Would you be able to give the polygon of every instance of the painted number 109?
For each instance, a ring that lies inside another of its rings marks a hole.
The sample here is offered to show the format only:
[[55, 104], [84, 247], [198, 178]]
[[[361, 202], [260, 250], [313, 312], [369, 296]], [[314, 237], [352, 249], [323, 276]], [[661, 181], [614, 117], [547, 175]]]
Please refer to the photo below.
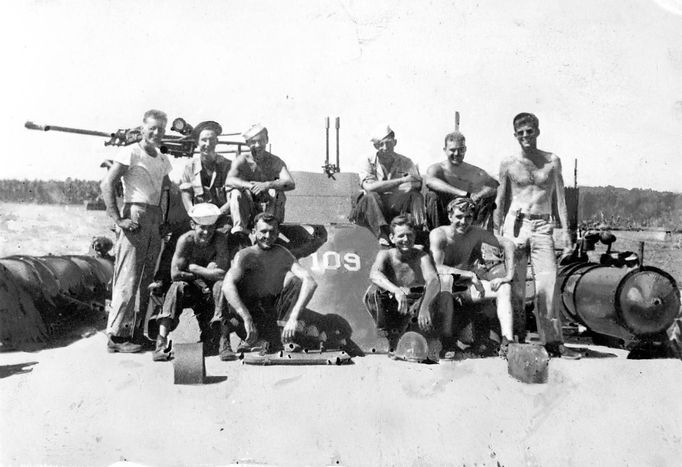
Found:
[[311, 255], [312, 261], [312, 269], [320, 271], [329, 270], [337, 270], [342, 267], [349, 271], [359, 271], [361, 268], [361, 259], [356, 253], [345, 253], [342, 257], [339, 253], [332, 251], [327, 251], [320, 255], [317, 251]]

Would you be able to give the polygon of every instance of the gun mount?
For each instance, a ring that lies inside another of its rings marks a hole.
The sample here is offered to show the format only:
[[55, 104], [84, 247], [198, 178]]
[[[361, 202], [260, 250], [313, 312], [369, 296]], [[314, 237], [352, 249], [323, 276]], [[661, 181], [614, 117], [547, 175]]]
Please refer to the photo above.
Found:
[[[140, 127], [120, 129], [110, 133], [99, 131], [51, 125], [40, 125], [28, 120], [25, 124], [26, 129], [41, 131], [53, 131], [108, 138], [104, 143], [105, 146], [127, 146], [142, 141], [142, 133]], [[181, 118], [176, 118], [171, 124], [171, 130], [180, 134], [178, 135], [166, 135], [162, 140], [160, 151], [165, 154], [178, 158], [183, 157], [191, 158], [196, 153], [197, 143], [193, 133], [194, 127]], [[226, 137], [239, 135], [239, 133], [228, 133], [219, 135], [218, 145], [229, 146], [226, 150], [215, 151], [221, 154], [240, 154], [246, 143], [242, 141], [227, 140]]]

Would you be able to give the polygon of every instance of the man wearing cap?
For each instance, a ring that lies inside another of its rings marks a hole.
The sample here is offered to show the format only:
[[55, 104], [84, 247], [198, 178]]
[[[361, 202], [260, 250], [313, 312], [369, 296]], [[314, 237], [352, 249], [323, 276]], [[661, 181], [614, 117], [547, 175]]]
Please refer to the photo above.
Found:
[[366, 307], [376, 324], [379, 335], [387, 337], [391, 348], [395, 348], [400, 335], [409, 329], [415, 317], [419, 329], [428, 335], [433, 333], [442, 334], [445, 320], [439, 315], [435, 300], [440, 288], [440, 284], [433, 260], [427, 252], [415, 247], [416, 231], [411, 215], [402, 215], [394, 218], [390, 225], [390, 239], [395, 247], [379, 251], [370, 272], [370, 279], [372, 283], [365, 294], [364, 301]]
[[[441, 282], [440, 306], [444, 309], [454, 309], [459, 304], [453, 312], [456, 331], [459, 335], [459, 345], [462, 350], [474, 343], [475, 338], [473, 328], [473, 306], [485, 300], [496, 299], [496, 309], [502, 335], [500, 346], [500, 355], [505, 356], [508, 344], [513, 341], [513, 313], [511, 303], [511, 282], [514, 270], [514, 244], [508, 240], [497, 236], [485, 229], [472, 225], [475, 202], [468, 197], [457, 197], [447, 205], [450, 225], [438, 227], [430, 232], [430, 247]], [[504, 251], [504, 265], [498, 264], [487, 268], [483, 260], [483, 243]]]
[[444, 161], [432, 165], [428, 168], [425, 179], [425, 183], [429, 190], [426, 194], [426, 208], [430, 229], [449, 223], [446, 207], [449, 202], [456, 197], [463, 196], [471, 198], [476, 204], [474, 225], [493, 231], [493, 218], [494, 204], [498, 183], [487, 173], [482, 169], [463, 160], [467, 151], [465, 137], [460, 131], [455, 131], [445, 135], [443, 151], [446, 157]]
[[[161, 244], [160, 225], [162, 218], [160, 204], [163, 187], [171, 184], [168, 175], [172, 169], [170, 162], [159, 150], [167, 122], [166, 114], [157, 110], [150, 110], [144, 114], [141, 130], [142, 140], [138, 143], [122, 148], [117, 155], [111, 168], [100, 185], [108, 214], [115, 222], [117, 227], [111, 309], [108, 316], [107, 333], [109, 337], [107, 346], [108, 352], [138, 352], [143, 348], [132, 340], [141, 340], [142, 332], [140, 327], [142, 315], [146, 311], [148, 299], [147, 288], [153, 278], [155, 265]], [[115, 188], [118, 181], [122, 181], [124, 206], [120, 212], [117, 206]]]
[[[279, 223], [276, 217], [267, 213], [259, 213], [255, 218], [253, 232], [256, 244], [238, 251], [224, 281], [223, 292], [228, 303], [229, 313], [221, 314], [217, 312], [212, 321], [222, 322], [221, 348], [232, 330], [244, 339], [239, 350], [247, 350], [256, 347], [268, 347], [272, 350], [279, 350], [283, 343], [291, 343], [303, 324], [300, 320], [301, 314], [312, 297], [317, 285], [310, 272], [302, 267], [291, 253], [284, 247], [275, 243], [279, 233]], [[284, 321], [284, 326], [280, 334], [277, 326], [279, 321]]]
[[560, 159], [556, 155], [537, 149], [537, 139], [540, 133], [538, 117], [529, 113], [520, 113], [513, 118], [514, 133], [521, 149], [518, 153], [504, 159], [500, 167], [500, 186], [497, 197], [496, 226], [503, 235], [515, 243], [517, 255], [515, 260], [516, 266], [513, 287], [514, 309], [523, 309], [525, 301], [525, 288], [528, 254], [529, 250], [534, 275], [536, 298], [535, 316], [540, 337], [550, 355], [568, 358], [581, 358], [579, 353], [563, 345], [563, 340], [560, 316], [554, 302], [554, 291], [557, 271], [553, 236], [554, 222], [552, 207], [554, 199], [558, 210], [559, 220], [564, 227], [561, 242], [565, 253], [571, 250], [571, 242], [568, 231], [568, 219]]
[[231, 161], [216, 153], [216, 146], [223, 128], [215, 121], [205, 121], [195, 127], [192, 134], [196, 141], [200, 153], [187, 162], [182, 175], [180, 186], [183, 204], [188, 213], [196, 203], [212, 203], [220, 209], [220, 216], [216, 224], [219, 229], [226, 229], [229, 233], [229, 207], [225, 190], [225, 181], [231, 167]]
[[384, 247], [389, 245], [389, 226], [387, 220], [399, 215], [408, 213], [412, 214], [415, 223], [418, 228], [423, 228], [426, 224], [426, 218], [423, 197], [420, 192], [422, 181], [415, 164], [407, 157], [399, 154], [394, 151], [397, 142], [394, 131], [387, 125], [379, 128], [371, 139], [376, 151], [374, 155], [363, 161], [363, 166], [360, 172], [360, 183], [363, 191], [357, 200], [348, 219], [355, 223], [368, 226]]
[[283, 160], [267, 151], [266, 147], [269, 141], [267, 128], [259, 124], [255, 124], [242, 134], [251, 151], [238, 156], [229, 171], [226, 182], [229, 191], [228, 200], [233, 223], [232, 232], [247, 235], [254, 215], [259, 212], [265, 212], [274, 216], [280, 224], [284, 220], [286, 196], [283, 192], [295, 189], [295, 183]]
[[162, 310], [156, 317], [159, 329], [153, 360], [158, 361], [168, 360], [170, 356], [167, 339], [168, 334], [177, 326], [181, 313], [185, 307], [193, 307], [201, 332], [201, 339], [207, 351], [211, 341], [209, 322], [216, 309], [223, 305], [222, 292], [223, 279], [229, 267], [229, 258], [226, 235], [216, 229], [216, 222], [221, 214], [220, 208], [210, 203], [199, 203], [189, 209], [192, 229], [181, 236], [177, 243], [171, 265], [171, 276], [172, 282], [166, 295]]

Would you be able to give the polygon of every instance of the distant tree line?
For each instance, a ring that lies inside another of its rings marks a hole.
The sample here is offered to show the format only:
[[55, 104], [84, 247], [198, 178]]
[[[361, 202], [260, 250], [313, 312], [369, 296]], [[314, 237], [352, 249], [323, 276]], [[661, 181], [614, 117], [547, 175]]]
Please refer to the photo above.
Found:
[[670, 192], [661, 192], [648, 189], [629, 189], [607, 186], [605, 187], [580, 187], [579, 218], [585, 227], [596, 227], [604, 224], [611, 228], [627, 229], [650, 228], [659, 228], [677, 231], [682, 231], [682, 194]]
[[99, 181], [94, 181], [68, 178], [60, 181], [52, 180], [0, 180], [0, 201], [9, 202], [23, 202], [39, 204], [81, 204], [85, 201], [95, 199], [100, 195]]
[[[595, 227], [604, 224], [612, 228], [628, 229], [645, 228], [663, 228], [671, 230], [682, 230], [682, 194], [669, 192], [660, 192], [649, 189], [627, 189], [607, 186], [605, 187], [580, 187], [579, 218], [584, 226]], [[96, 199], [100, 194], [99, 181], [66, 178], [62, 181], [22, 180], [0, 180], [0, 201], [11, 202], [26, 202], [40, 204], [81, 204], [85, 201]]]

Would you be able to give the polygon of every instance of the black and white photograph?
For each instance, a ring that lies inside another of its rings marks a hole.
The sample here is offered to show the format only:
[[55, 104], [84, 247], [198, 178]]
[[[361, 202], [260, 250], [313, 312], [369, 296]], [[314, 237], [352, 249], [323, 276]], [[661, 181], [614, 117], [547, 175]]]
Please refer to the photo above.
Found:
[[0, 16], [1, 97], [0, 206], [0, 465], [187, 466], [678, 466], [682, 461], [682, 29], [682, 0], [518, 1], [432, 0], [9, 0]]

